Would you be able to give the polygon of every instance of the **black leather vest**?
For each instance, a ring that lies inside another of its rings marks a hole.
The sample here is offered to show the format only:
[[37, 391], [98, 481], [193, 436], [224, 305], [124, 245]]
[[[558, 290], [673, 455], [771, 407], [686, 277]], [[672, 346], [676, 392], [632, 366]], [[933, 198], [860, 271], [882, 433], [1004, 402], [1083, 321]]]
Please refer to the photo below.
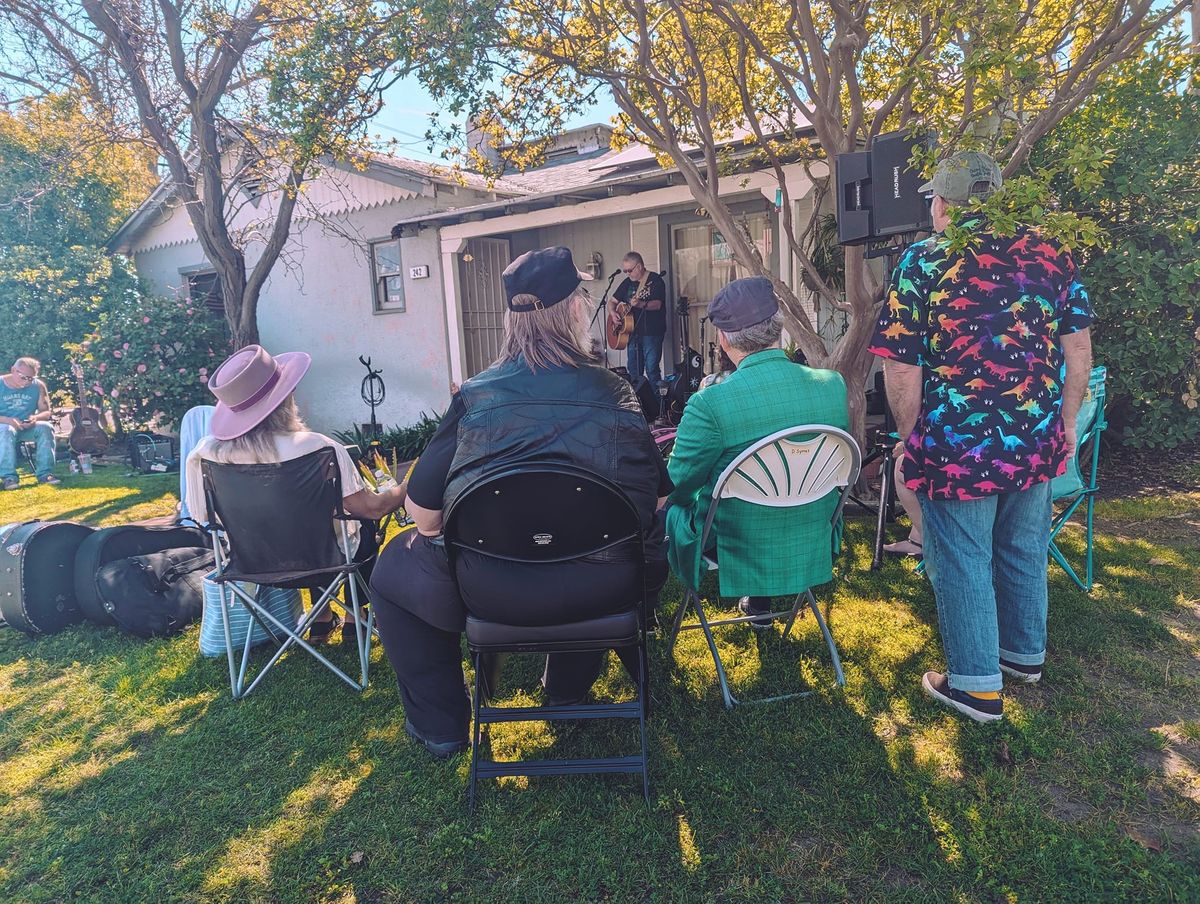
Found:
[[448, 476], [444, 499], [445, 510], [481, 475], [520, 464], [558, 464], [578, 467], [613, 481], [630, 496], [648, 532], [653, 524], [660, 476], [659, 454], [632, 388], [623, 378], [594, 363], [531, 372], [522, 359], [493, 366], [463, 384], [460, 391], [466, 410], [459, 423], [457, 448]]

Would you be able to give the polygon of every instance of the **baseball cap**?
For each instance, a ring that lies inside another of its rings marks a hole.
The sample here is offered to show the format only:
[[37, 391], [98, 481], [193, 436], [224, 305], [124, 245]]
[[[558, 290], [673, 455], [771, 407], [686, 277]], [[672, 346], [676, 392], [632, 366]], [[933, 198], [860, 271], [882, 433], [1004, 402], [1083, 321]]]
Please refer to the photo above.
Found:
[[[577, 270], [570, 250], [562, 245], [527, 252], [518, 257], [502, 273], [508, 309], [520, 312], [545, 309], [569, 297], [583, 280], [593, 280], [591, 274]], [[513, 302], [516, 296], [532, 296], [534, 301]]]
[[773, 285], [767, 277], [757, 276], [734, 280], [720, 290], [709, 305], [707, 311], [711, 323], [717, 328], [727, 333], [741, 330], [767, 320], [777, 313], [779, 308]]
[[939, 163], [932, 179], [917, 188], [923, 194], [932, 193], [953, 202], [966, 202], [972, 198], [972, 187], [984, 182], [988, 187], [975, 192], [975, 196], [984, 197], [1001, 188], [1003, 181], [1001, 170], [989, 155], [976, 151], [963, 151], [952, 155]]

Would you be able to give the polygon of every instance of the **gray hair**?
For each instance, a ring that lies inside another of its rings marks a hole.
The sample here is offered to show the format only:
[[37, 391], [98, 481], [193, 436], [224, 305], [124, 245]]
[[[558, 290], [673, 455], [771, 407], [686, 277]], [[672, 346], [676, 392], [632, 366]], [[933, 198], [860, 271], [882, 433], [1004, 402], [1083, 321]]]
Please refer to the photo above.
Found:
[[33, 371], [33, 373], [36, 377], [40, 372], [40, 361], [32, 356], [23, 356], [16, 359], [12, 366], [13, 372], [19, 366], [23, 366]]
[[[556, 366], [575, 366], [595, 359], [592, 340], [589, 334], [588, 314], [592, 297], [581, 285], [565, 300], [547, 308], [519, 311], [507, 310], [505, 316], [505, 334], [497, 364], [522, 358], [531, 370], [545, 369]], [[531, 304], [534, 300], [532, 296], [516, 295], [513, 301], [519, 304]]]
[[768, 319], [749, 326], [741, 330], [730, 332], [723, 331], [727, 342], [731, 347], [746, 354], [750, 354], [777, 346], [781, 336], [784, 320], [782, 312], [777, 312]]
[[274, 440], [275, 435], [302, 432], [307, 428], [299, 413], [294, 394], [289, 394], [285, 400], [260, 423], [246, 433], [231, 440], [213, 440], [211, 459], [218, 462], [231, 462], [244, 463], [248, 460], [255, 463], [269, 463], [279, 461], [278, 453]]

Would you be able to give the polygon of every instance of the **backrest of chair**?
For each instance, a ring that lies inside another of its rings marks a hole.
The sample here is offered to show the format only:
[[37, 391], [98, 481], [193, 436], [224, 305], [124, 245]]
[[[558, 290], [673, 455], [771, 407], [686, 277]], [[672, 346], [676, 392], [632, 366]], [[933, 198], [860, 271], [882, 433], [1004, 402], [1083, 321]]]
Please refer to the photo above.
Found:
[[857, 480], [861, 464], [861, 454], [857, 444], [849, 434], [834, 426], [809, 424], [781, 430], [758, 441], [736, 457], [723, 471], [714, 485], [713, 498], [733, 498], [763, 506], [784, 507], [804, 505], [822, 498], [837, 487], [848, 487]]
[[1088, 385], [1076, 419], [1077, 434], [1081, 443], [1094, 427], [1098, 426], [1103, 427], [1103, 415], [1106, 398], [1106, 366], [1095, 366], [1090, 372]]
[[[1106, 396], [1106, 367], [1097, 365], [1090, 372], [1088, 386], [1076, 418], [1077, 441], [1074, 456], [1067, 462], [1065, 472], [1053, 478], [1051, 482], [1052, 499], [1059, 500], [1074, 497], [1087, 488], [1092, 487], [1100, 435], [1106, 426], [1104, 411]], [[1084, 464], [1084, 455], [1091, 459], [1090, 466]]]
[[562, 562], [589, 556], [627, 541], [641, 542], [641, 526], [637, 511], [625, 492], [600, 476], [563, 466], [523, 466], [484, 476], [458, 498], [446, 515], [444, 531], [448, 552], [464, 548], [485, 556], [517, 562], [536, 563]]
[[334, 449], [326, 447], [292, 460], [276, 463], [236, 464], [201, 461], [206, 502], [213, 526], [225, 533], [230, 544], [228, 571], [241, 575], [285, 573], [333, 568], [346, 562], [331, 525], [334, 517], [343, 517], [340, 475]]

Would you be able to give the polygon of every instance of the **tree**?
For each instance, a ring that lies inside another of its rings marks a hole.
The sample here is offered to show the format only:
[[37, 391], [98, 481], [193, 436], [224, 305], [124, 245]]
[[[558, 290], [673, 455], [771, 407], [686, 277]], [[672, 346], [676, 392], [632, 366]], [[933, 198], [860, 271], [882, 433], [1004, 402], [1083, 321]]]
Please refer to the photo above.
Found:
[[[366, 124], [379, 108], [381, 93], [395, 77], [393, 67], [407, 49], [397, 38], [407, 13], [401, 0], [246, 0], [212, 3], [189, 0], [62, 0], [6, 0], [0, 7], [0, 20], [13, 36], [0, 43], [0, 79], [23, 93], [83, 92], [115, 141], [148, 148], [165, 163], [171, 187], [189, 215], [206, 256], [218, 274], [228, 322], [236, 345], [258, 341], [257, 304], [261, 289], [283, 251], [304, 184], [327, 158], [351, 158], [364, 141]], [[237, 210], [265, 196], [271, 201], [247, 228], [230, 227]]]
[[[1200, 93], [1185, 91], [1193, 63], [1180, 30], [1172, 30], [1136, 59], [1116, 67], [1098, 83], [1096, 94], [1039, 143], [1030, 160], [1035, 168], [1051, 171], [1050, 186], [1062, 205], [1087, 214], [1098, 225], [1100, 242], [1081, 253], [1081, 272], [1097, 314], [1096, 361], [1108, 367], [1108, 418], [1127, 444], [1141, 448], [1173, 448], [1200, 437], [1200, 253]], [[1092, 149], [1089, 164], [1072, 169], [1061, 165], [1082, 147]]]
[[[840, 370], [850, 387], [862, 386], [871, 363], [866, 352], [883, 289], [860, 247], [844, 249], [844, 291], [830, 284], [808, 251], [825, 209], [814, 202], [811, 215], [796, 223], [784, 166], [860, 149], [888, 130], [931, 131], [940, 138], [940, 154], [965, 146], [989, 149], [1000, 161], [1007, 177], [1019, 172], [1036, 143], [1083, 102], [1105, 70], [1135, 54], [1187, 1], [1027, 0], [1021, 4], [990, 0], [936, 0], [930, 3], [859, 0], [443, 0], [422, 6], [419, 29], [466, 37], [455, 50], [420, 59], [425, 84], [453, 112], [471, 111], [480, 128], [517, 149], [508, 159], [520, 165], [532, 161], [568, 115], [592, 102], [600, 89], [609, 91], [619, 107], [619, 135], [646, 143], [677, 168], [699, 204], [722, 232], [741, 266], [772, 279], [783, 302], [788, 329], [811, 363]], [[796, 293], [773, 273], [720, 191], [723, 180], [739, 178], [728, 166], [730, 140], [743, 129], [764, 167], [779, 179], [782, 248], [794, 256], [822, 303], [846, 314], [844, 335], [828, 350]], [[863, 398], [851, 392], [852, 422], [862, 436]], [[1080, 231], [1080, 221], [1061, 214], [1051, 225], [1069, 233]]]

